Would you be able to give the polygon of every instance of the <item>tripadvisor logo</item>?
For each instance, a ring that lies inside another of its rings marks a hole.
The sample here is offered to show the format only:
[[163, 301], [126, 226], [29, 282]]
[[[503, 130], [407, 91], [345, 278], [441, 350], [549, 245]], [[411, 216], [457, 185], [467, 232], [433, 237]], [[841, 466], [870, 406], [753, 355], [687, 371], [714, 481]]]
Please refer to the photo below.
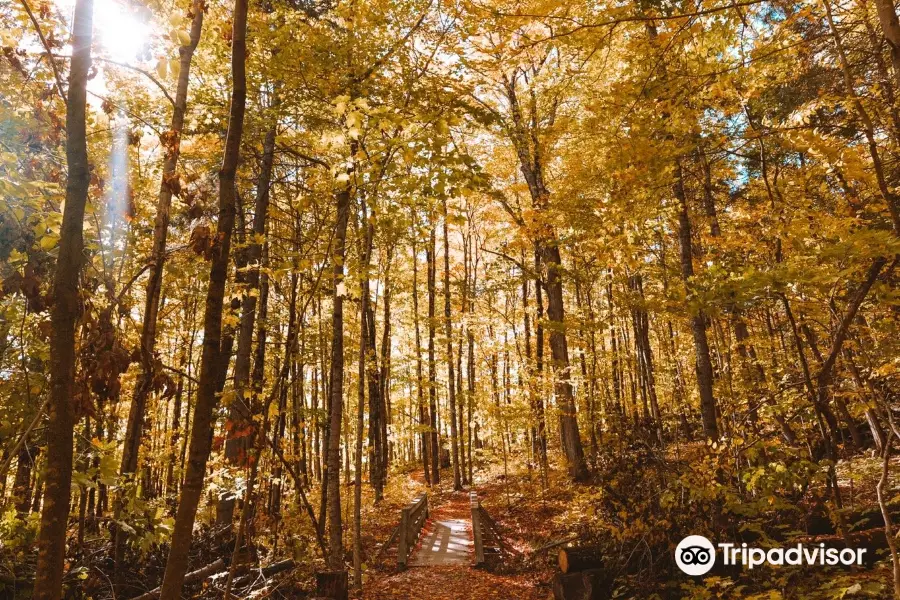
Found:
[[[749, 570], [762, 565], [800, 565], [843, 566], [862, 565], [866, 548], [826, 548], [823, 543], [813, 546], [808, 546], [801, 543], [789, 548], [774, 548], [768, 549], [749, 547], [745, 542], [739, 545], [732, 543], [720, 543], [716, 545], [722, 550], [722, 563], [727, 566], [746, 566]], [[683, 539], [675, 549], [675, 560], [679, 568], [688, 575], [697, 576], [707, 573], [716, 563], [716, 549], [708, 539], [702, 536], [690, 535]]]
[[688, 575], [697, 576], [705, 574], [715, 565], [716, 553], [714, 546], [707, 538], [697, 535], [690, 535], [683, 539], [676, 548], [675, 555], [676, 563], [681, 570]]

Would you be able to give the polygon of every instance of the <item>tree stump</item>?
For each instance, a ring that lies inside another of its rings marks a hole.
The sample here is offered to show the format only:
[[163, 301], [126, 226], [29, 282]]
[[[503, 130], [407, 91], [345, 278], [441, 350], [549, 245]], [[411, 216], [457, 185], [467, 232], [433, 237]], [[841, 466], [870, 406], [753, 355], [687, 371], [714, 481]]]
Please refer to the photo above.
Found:
[[607, 578], [605, 572], [600, 569], [592, 569], [570, 574], [557, 573], [552, 580], [552, 592], [554, 600], [607, 600], [611, 582]]
[[326, 597], [335, 600], [348, 600], [348, 571], [330, 571], [316, 573], [317, 586], [316, 591], [317, 595]]
[[601, 549], [599, 547], [583, 546], [585, 547], [563, 548], [559, 550], [558, 557], [558, 561], [559, 567], [563, 574], [567, 574], [592, 569], [599, 569], [602, 565]]

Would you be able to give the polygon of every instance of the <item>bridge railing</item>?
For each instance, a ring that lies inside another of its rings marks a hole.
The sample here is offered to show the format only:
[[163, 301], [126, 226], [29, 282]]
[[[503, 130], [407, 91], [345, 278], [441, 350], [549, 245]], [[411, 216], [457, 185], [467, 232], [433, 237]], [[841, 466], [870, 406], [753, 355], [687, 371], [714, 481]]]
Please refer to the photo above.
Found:
[[407, 567], [410, 554], [416, 543], [429, 514], [427, 494], [423, 494], [414, 500], [407, 506], [402, 509], [400, 525], [397, 530], [398, 544], [398, 566], [401, 570]]
[[472, 527], [476, 567], [493, 566], [488, 564], [487, 556], [499, 559], [503, 555], [510, 555], [516, 552], [508, 546], [503, 539], [498, 525], [482, 505], [475, 491], [470, 491], [470, 500]]

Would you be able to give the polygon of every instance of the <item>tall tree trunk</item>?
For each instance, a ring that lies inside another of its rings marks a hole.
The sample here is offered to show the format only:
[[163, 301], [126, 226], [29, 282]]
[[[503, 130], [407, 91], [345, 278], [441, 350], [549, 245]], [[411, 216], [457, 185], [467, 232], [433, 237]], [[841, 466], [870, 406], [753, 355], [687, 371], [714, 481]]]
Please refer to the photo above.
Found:
[[86, 102], [88, 73], [90, 69], [93, 25], [93, 0], [76, 0], [73, 24], [73, 38], [66, 106], [66, 150], [68, 173], [65, 204], [52, 292], [50, 348], [50, 401], [48, 406], [47, 443], [47, 457], [44, 479], [45, 490], [38, 541], [38, 557], [33, 597], [37, 600], [56, 600], [61, 597], [66, 543], [66, 532], [72, 480], [74, 428], [78, 417], [73, 400], [75, 393], [75, 333], [81, 309], [78, 288], [79, 278], [83, 261], [83, 222], [90, 178], [86, 139]]
[[[713, 373], [706, 327], [706, 317], [702, 309], [698, 309], [690, 318], [695, 350], [695, 366], [697, 382], [700, 394], [700, 405], [704, 434], [709, 439], [716, 440], [719, 436], [716, 414], [716, 403], [713, 391]], [[680, 249], [681, 273], [690, 298], [693, 285], [692, 279], [694, 276], [691, 226], [680, 161], [676, 166], [674, 194], [679, 206], [678, 221], [678, 234]]]
[[555, 390], [561, 413], [560, 419], [561, 439], [568, 466], [569, 476], [576, 481], [585, 481], [589, 476], [578, 426], [575, 400], [570, 378], [570, 367], [565, 329], [565, 321], [562, 282], [560, 273], [561, 259], [557, 240], [554, 234], [548, 233], [541, 245], [542, 262], [547, 266], [547, 293], [548, 299], [547, 314], [550, 327], [550, 345], [554, 366]]
[[[585, 481], [589, 475], [578, 428], [575, 400], [570, 378], [570, 367], [564, 319], [564, 304], [559, 243], [556, 232], [551, 224], [545, 222], [535, 241], [538, 254], [547, 271], [546, 288], [548, 299], [547, 315], [550, 328], [550, 343], [554, 374], [554, 386], [560, 409], [560, 427], [561, 439], [570, 477], [577, 481]], [[504, 77], [504, 91], [509, 102], [511, 117], [513, 122], [512, 137], [519, 161], [520, 170], [527, 184], [534, 208], [540, 213], [547, 211], [550, 194], [544, 178], [543, 158], [540, 137], [540, 117], [537, 113], [538, 109], [537, 95], [534, 89], [530, 90], [530, 118], [526, 121], [517, 94], [517, 73], [511, 78]]]
[[[274, 125], [266, 132], [257, 186], [251, 239], [246, 249], [246, 289], [242, 290], [241, 307], [242, 311], [238, 337], [238, 344], [234, 368], [234, 397], [229, 408], [228, 423], [226, 427], [225, 457], [226, 463], [233, 467], [239, 464], [242, 454], [245, 458], [250, 448], [247, 432], [252, 424], [250, 410], [252, 390], [248, 391], [247, 386], [250, 376], [252, 347], [257, 308], [257, 295], [260, 285], [260, 264], [266, 227], [269, 198], [269, 190], [273, 165], [276, 136], [276, 129]], [[230, 525], [233, 521], [235, 498], [230, 492], [220, 496], [216, 509], [216, 520], [218, 525]], [[246, 432], [239, 436], [234, 436], [233, 431]]]
[[[191, 9], [193, 16], [188, 44], [179, 48], [180, 64], [174, 107], [169, 129], [163, 136], [164, 157], [163, 170], [158, 194], [149, 272], [140, 341], [141, 375], [134, 389], [126, 429], [120, 471], [120, 478], [134, 474], [137, 467], [139, 450], [143, 439], [143, 423], [147, 400], [151, 392], [156, 374], [155, 344], [163, 277], [166, 258], [166, 248], [172, 195], [180, 186], [177, 168], [186, 111], [190, 70], [193, 56], [201, 35], [204, 16], [204, 3], [194, 2]], [[117, 563], [121, 558], [121, 539], [117, 536]], [[122, 508], [117, 505], [117, 513]]]
[[[362, 584], [361, 496], [362, 488], [363, 468], [362, 464], [364, 425], [364, 410], [366, 399], [366, 375], [368, 359], [367, 355], [369, 302], [369, 276], [368, 269], [371, 250], [370, 239], [367, 233], [364, 243], [361, 278], [362, 292], [360, 306], [359, 357], [358, 364], [358, 394], [356, 427], [355, 462], [353, 537], [353, 580], [355, 589], [362, 590]], [[365, 205], [363, 202], [363, 210], [362, 226], [367, 227]]]
[[160, 596], [161, 600], [176, 600], [181, 597], [181, 590], [188, 565], [188, 556], [196, 514], [200, 499], [209, 456], [215, 419], [217, 376], [225, 367], [221, 345], [223, 304], [235, 217], [236, 177], [243, 127], [246, 97], [246, 42], [247, 0], [235, 0], [232, 33], [232, 74], [233, 82], [228, 130], [226, 137], [222, 167], [219, 173], [219, 213], [215, 245], [212, 255], [204, 315], [204, 333], [197, 398], [195, 406], [188, 459]]
[[425, 403], [423, 383], [422, 349], [420, 327], [418, 293], [418, 258], [415, 235], [412, 244], [412, 262], [413, 270], [412, 293], [414, 330], [415, 334], [417, 397], [421, 443], [421, 449], [424, 477], [427, 485], [432, 485], [432, 479], [430, 457], [432, 452], [430, 435], [427, 429], [430, 425], [427, 408]]
[[471, 249], [468, 254], [471, 265], [470, 271], [472, 275], [467, 276], [468, 298], [469, 321], [466, 328], [468, 356], [467, 361], [467, 402], [468, 412], [467, 426], [468, 444], [467, 448], [468, 452], [468, 481], [470, 485], [474, 484], [474, 470], [472, 457], [473, 447], [472, 427], [473, 423], [473, 413], [475, 402], [476, 378], [475, 347], [473, 325], [475, 318], [475, 295], [477, 287], [477, 270], [478, 264], [477, 255], [473, 256], [474, 249]]
[[389, 245], [387, 251], [384, 281], [383, 308], [384, 312], [380, 354], [380, 372], [379, 376], [380, 394], [381, 427], [380, 431], [382, 456], [380, 462], [381, 471], [380, 478], [382, 488], [387, 480], [388, 470], [392, 453], [388, 437], [388, 427], [391, 421], [390, 383], [391, 355], [391, 303], [392, 297], [391, 266], [393, 255], [393, 246]]
[[544, 341], [544, 311], [542, 269], [540, 253], [536, 244], [535, 249], [535, 294], [536, 302], [535, 325], [535, 368], [536, 374], [534, 408], [537, 421], [537, 442], [539, 453], [539, 460], [546, 475], [549, 469], [547, 452], [548, 448], [546, 428], [546, 421], [544, 400], [543, 373]]
[[[343, 570], [343, 533], [340, 495], [341, 437], [343, 406], [344, 364], [344, 338], [343, 305], [345, 292], [344, 275], [344, 265], [346, 253], [346, 238], [349, 216], [351, 191], [348, 184], [336, 193], [336, 222], [332, 257], [333, 273], [333, 283], [332, 346], [330, 372], [329, 421], [328, 425], [325, 487], [328, 522], [328, 567], [333, 570]], [[350, 153], [355, 155], [355, 147]]]
[[457, 378], [456, 389], [457, 393], [458, 437], [459, 457], [461, 480], [463, 485], [468, 485], [465, 452], [466, 452], [464, 435], [465, 429], [464, 417], [465, 413], [466, 394], [463, 390], [463, 362], [462, 364], [464, 329], [460, 327], [457, 346], [456, 361], [456, 374]]
[[446, 198], [442, 198], [444, 267], [443, 278], [444, 312], [444, 320], [447, 352], [448, 395], [450, 415], [451, 453], [454, 483], [454, 490], [462, 489], [460, 466], [456, 397], [456, 384], [453, 354], [453, 335], [451, 315], [451, 296], [449, 270], [449, 228]]
[[[272, 396], [268, 398], [263, 406], [259, 406], [258, 394], [262, 391], [264, 377], [267, 333], [268, 276], [263, 273], [259, 288], [259, 311], [257, 344], [251, 382], [253, 393], [247, 409], [253, 416], [260, 413], [265, 415], [262, 426], [263, 435], [258, 435], [254, 428], [247, 447], [249, 454], [246, 462], [249, 472], [242, 502], [241, 512], [225, 588], [224, 599], [230, 600], [233, 581], [236, 570], [240, 563], [239, 558], [245, 546], [249, 547], [254, 532], [252, 526], [255, 507], [256, 484], [262, 451], [266, 447], [268, 424], [269, 406]], [[279, 442], [284, 433], [284, 409], [287, 397], [286, 376], [293, 352], [296, 300], [296, 276], [294, 276], [292, 289], [288, 323], [288, 331], [283, 370], [275, 386], [279, 396], [278, 424], [273, 442], [273, 449], [279, 453]], [[273, 477], [279, 482], [270, 490], [280, 492], [280, 472]], [[278, 508], [269, 511], [276, 519], [276, 547]], [[259, 184], [268, 188], [268, 181], [261, 175]], [[274, 367], [278, 372], [278, 356]], [[251, 428], [256, 426], [251, 419]], [[280, 469], [281, 463], [277, 463]]]
[[643, 287], [643, 280], [641, 274], [637, 273], [629, 277], [629, 285], [634, 293], [636, 305], [633, 309], [633, 320], [635, 339], [635, 346], [639, 360], [641, 381], [649, 401], [651, 426], [659, 443], [663, 444], [663, 437], [661, 415], [657, 396], [652, 354], [649, 335], [649, 316], [646, 308]]
[[364, 326], [360, 333], [365, 337], [366, 354], [362, 357], [365, 361], [365, 378], [368, 382], [369, 396], [369, 468], [370, 482], [374, 491], [376, 504], [383, 498], [383, 473], [382, 462], [386, 456], [383, 447], [382, 424], [385, 418], [382, 397], [382, 389], [376, 351], [375, 314], [372, 304], [369, 280], [369, 272], [374, 243], [374, 216], [370, 220], [365, 202], [361, 200], [362, 208], [362, 219], [360, 235], [362, 236], [360, 252], [363, 271], [361, 275], [361, 305], [366, 317], [360, 321]]
[[369, 272], [374, 243], [374, 218], [369, 218], [366, 202], [361, 199], [362, 209], [360, 236], [360, 259], [362, 263], [361, 285], [361, 306], [365, 316], [360, 323], [365, 326], [360, 332], [365, 338], [366, 353], [363, 357], [365, 364], [364, 378], [368, 381], [369, 397], [369, 429], [368, 433], [369, 443], [369, 478], [375, 494], [375, 503], [380, 502], [383, 496], [383, 476], [382, 462], [384, 458], [382, 428], [384, 417], [383, 404], [381, 395], [382, 389], [376, 351], [375, 314], [372, 304], [369, 280]]
[[876, 0], [876, 5], [878, 17], [884, 37], [890, 47], [891, 53], [891, 57], [894, 73], [896, 90], [900, 93], [900, 25], [893, 1], [888, 0]]
[[432, 460], [432, 484], [440, 483], [440, 460], [441, 448], [438, 435], [437, 408], [436, 370], [435, 353], [436, 313], [436, 229], [432, 219], [429, 241], [426, 251], [428, 270], [427, 276], [428, 298], [428, 360], [429, 382], [429, 396]]

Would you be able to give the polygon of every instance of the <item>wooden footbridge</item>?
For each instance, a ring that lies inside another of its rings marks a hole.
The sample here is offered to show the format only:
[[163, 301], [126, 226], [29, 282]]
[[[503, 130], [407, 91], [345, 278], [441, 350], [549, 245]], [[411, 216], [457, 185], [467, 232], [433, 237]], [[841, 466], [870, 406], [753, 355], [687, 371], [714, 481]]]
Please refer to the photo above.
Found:
[[481, 504], [475, 491], [470, 491], [469, 496], [469, 510], [462, 513], [439, 507], [432, 512], [427, 494], [422, 494], [401, 510], [399, 524], [381, 552], [397, 547], [396, 562], [399, 571], [411, 567], [448, 566], [461, 566], [470, 565], [490, 568], [496, 564], [506, 549], [497, 524]]

